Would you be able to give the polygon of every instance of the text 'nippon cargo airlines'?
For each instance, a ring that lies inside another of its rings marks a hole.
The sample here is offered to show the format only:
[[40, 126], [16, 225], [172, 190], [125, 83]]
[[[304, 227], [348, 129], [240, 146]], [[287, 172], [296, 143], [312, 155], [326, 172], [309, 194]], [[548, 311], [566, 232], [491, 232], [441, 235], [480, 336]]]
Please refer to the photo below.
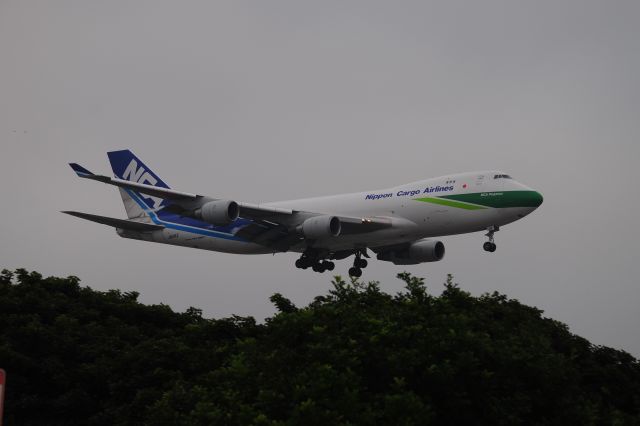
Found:
[[367, 264], [368, 250], [373, 251], [378, 259], [400, 265], [408, 265], [442, 260], [445, 253], [444, 243], [429, 238], [450, 235], [485, 231], [488, 238], [483, 247], [488, 252], [495, 252], [494, 233], [502, 226], [523, 218], [541, 205], [543, 198], [540, 193], [514, 180], [508, 175], [498, 171], [460, 173], [410, 183], [387, 189], [261, 204], [252, 204], [173, 190], [128, 149], [107, 153], [115, 178], [94, 174], [76, 163], [70, 164], [78, 176], [119, 187], [128, 219], [119, 219], [71, 211], [63, 212], [74, 216], [114, 227], [121, 237], [237, 254], [267, 254], [291, 251], [301, 253], [301, 257], [295, 262], [296, 267], [321, 272], [334, 270], [333, 260], [354, 256], [353, 266], [349, 270], [350, 276], [359, 277]]

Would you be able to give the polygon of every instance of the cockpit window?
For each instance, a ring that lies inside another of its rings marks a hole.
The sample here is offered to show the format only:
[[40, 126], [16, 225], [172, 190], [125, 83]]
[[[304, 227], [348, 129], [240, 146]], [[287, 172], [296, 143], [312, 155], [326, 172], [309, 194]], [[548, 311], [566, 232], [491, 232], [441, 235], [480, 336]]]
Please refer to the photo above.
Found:
[[510, 176], [506, 174], [496, 174], [494, 177], [494, 179], [512, 179], [511, 176]]

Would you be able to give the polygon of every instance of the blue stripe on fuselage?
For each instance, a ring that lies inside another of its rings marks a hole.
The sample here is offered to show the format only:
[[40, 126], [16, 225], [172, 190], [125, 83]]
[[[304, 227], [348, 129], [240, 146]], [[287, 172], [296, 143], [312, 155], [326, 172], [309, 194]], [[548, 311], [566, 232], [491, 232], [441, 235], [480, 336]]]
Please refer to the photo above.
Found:
[[127, 193], [151, 218], [155, 224], [164, 226], [167, 228], [211, 237], [243, 242], [247, 242], [246, 240], [235, 236], [231, 232], [235, 229], [241, 228], [254, 222], [250, 220], [242, 218], [237, 219], [232, 224], [222, 227], [215, 226], [195, 219], [181, 216], [176, 214], [160, 211], [157, 213], [149, 209], [146, 204], [136, 192], [129, 189], [124, 189]]

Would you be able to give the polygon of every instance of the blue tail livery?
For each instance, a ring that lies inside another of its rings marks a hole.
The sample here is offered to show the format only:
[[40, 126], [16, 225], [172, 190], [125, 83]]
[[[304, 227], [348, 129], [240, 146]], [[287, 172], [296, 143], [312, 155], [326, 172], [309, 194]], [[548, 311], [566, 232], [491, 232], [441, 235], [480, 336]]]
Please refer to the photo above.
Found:
[[[117, 151], [112, 151], [107, 153], [114, 174], [117, 178], [142, 184], [169, 189], [169, 186], [134, 154], [129, 150], [121, 150]], [[142, 200], [146, 207], [155, 210], [168, 205], [162, 198], [141, 194], [135, 191], [127, 190], [121, 190], [121, 195], [129, 218], [138, 216], [142, 213], [132, 201], [132, 199]]]
[[108, 151], [109, 160], [114, 174], [117, 178], [158, 187], [169, 188], [169, 186], [164, 182], [134, 154], [130, 150]]

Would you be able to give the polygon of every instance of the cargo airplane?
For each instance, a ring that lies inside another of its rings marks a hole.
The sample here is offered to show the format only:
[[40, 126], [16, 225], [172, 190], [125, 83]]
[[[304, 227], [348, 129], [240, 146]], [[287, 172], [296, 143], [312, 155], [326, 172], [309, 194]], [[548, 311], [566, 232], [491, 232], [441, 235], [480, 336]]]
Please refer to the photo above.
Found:
[[494, 234], [502, 226], [523, 218], [541, 205], [543, 198], [540, 193], [518, 182], [503, 172], [493, 171], [458, 173], [410, 183], [386, 189], [287, 201], [255, 204], [173, 190], [128, 149], [108, 153], [114, 177], [94, 174], [76, 163], [69, 164], [79, 177], [97, 181], [118, 187], [129, 219], [120, 219], [71, 211], [63, 212], [74, 216], [113, 227], [120, 237], [215, 251], [242, 254], [266, 254], [292, 251], [302, 254], [295, 263], [296, 267], [321, 272], [334, 270], [336, 260], [354, 256], [353, 266], [348, 270], [351, 276], [360, 277], [371, 250], [379, 260], [402, 266], [442, 260], [445, 253], [445, 245], [434, 237], [485, 231], [488, 239], [483, 247], [486, 252], [495, 252]]

